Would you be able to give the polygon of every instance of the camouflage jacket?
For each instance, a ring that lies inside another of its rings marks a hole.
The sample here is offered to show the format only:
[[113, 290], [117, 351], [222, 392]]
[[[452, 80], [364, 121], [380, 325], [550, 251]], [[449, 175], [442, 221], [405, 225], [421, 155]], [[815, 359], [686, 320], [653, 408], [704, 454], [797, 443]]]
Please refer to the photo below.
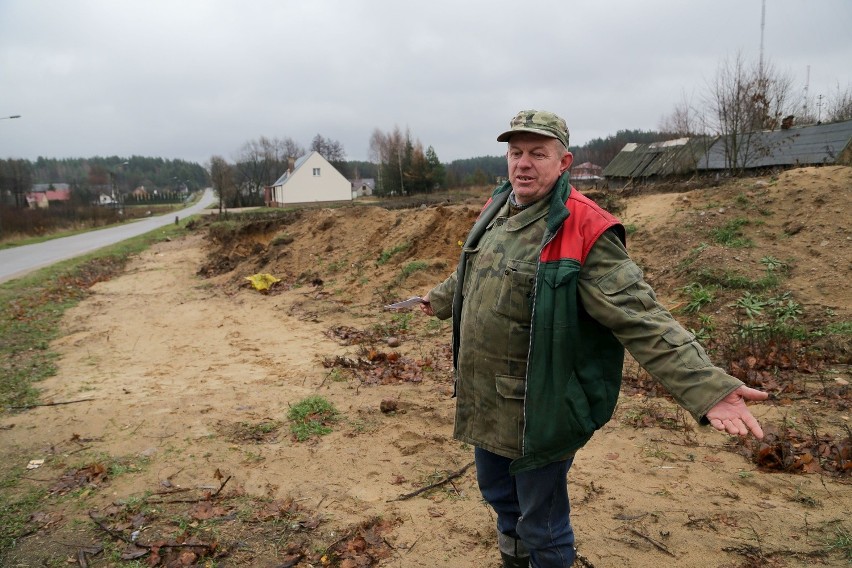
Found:
[[682, 328], [658, 302], [637, 266], [630, 260], [623, 245], [623, 230], [617, 220], [571, 188], [566, 175], [558, 182], [549, 199], [509, 219], [516, 224], [512, 238], [493, 237], [511, 187], [506, 184], [497, 189], [469, 235], [456, 273], [429, 293], [437, 317], [453, 317], [457, 396], [456, 438], [514, 459], [512, 471], [527, 470], [571, 455], [610, 419], [618, 396], [623, 358], [622, 343], [699, 421], [712, 406], [742, 383], [712, 365], [693, 337]]

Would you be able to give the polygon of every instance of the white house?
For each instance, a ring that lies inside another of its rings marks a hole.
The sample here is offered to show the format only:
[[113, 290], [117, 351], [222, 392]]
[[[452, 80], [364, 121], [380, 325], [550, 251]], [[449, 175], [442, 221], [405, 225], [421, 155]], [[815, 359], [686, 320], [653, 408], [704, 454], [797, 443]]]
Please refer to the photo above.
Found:
[[323, 157], [318, 152], [314, 151], [293, 162], [286, 172], [271, 186], [268, 201], [269, 206], [277, 207], [333, 202], [351, 202], [352, 198], [351, 183], [341, 174]]
[[353, 199], [365, 196], [372, 196], [375, 191], [375, 180], [372, 178], [358, 178], [360, 179], [351, 180], [352, 194]]

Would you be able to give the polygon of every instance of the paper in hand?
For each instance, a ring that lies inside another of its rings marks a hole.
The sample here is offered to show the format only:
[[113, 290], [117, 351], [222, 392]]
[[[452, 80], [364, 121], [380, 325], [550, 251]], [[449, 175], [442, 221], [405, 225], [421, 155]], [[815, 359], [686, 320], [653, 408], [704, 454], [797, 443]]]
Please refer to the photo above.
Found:
[[411, 307], [416, 306], [425, 302], [422, 297], [416, 296], [406, 300], [388, 305], [385, 306], [386, 309], [403, 309]]

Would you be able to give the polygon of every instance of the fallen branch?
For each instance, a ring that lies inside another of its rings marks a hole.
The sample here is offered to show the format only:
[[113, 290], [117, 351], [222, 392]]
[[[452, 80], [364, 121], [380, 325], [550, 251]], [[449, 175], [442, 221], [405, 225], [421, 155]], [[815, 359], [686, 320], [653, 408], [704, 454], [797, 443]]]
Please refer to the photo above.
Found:
[[88, 557], [89, 555], [96, 556], [103, 551], [103, 546], [96, 546], [94, 547], [87, 547], [79, 548], [77, 552], [77, 562], [80, 568], [89, 568]]
[[451, 474], [442, 480], [419, 489], [410, 493], [401, 495], [396, 498], [388, 500], [387, 502], [406, 500], [430, 490], [434, 488], [439, 487], [463, 475], [475, 462], [471, 462], [459, 470]]
[[89, 515], [90, 519], [103, 531], [109, 535], [126, 543], [148, 551], [155, 549], [167, 548], [171, 549], [178, 548], [200, 548], [212, 552], [215, 548], [215, 544], [201, 543], [189, 543], [167, 542], [160, 542], [156, 544], [146, 544], [137, 540], [135, 541], [130, 537], [119, 531], [112, 530], [94, 516], [90, 510]]
[[577, 565], [582, 568], [595, 568], [594, 564], [587, 558], [580, 553], [580, 552], [575, 549], [575, 561]]
[[140, 544], [135, 543], [130, 537], [125, 536], [122, 532], [113, 530], [106, 526], [99, 520], [94, 516], [92, 511], [89, 511], [88, 515], [93, 522], [103, 531], [114, 538], [121, 540], [129, 544], [133, 544], [141, 547], [142, 548], [150, 548], [150, 547]]
[[[153, 499], [151, 498], [145, 499], [145, 503], [158, 504], [190, 503], [196, 503], [211, 500], [218, 496], [219, 494], [231, 478], [233, 476], [228, 476], [214, 493], [209, 495], [196, 498], [176, 499]], [[166, 495], [190, 490], [192, 489], [186, 488], [163, 493], [153, 493], [152, 495]]]
[[673, 553], [664, 545], [635, 529], [629, 528], [630, 532], [646, 540], [659, 550], [673, 557], [677, 556]]
[[210, 499], [217, 497], [222, 490], [231, 478], [233, 476], [228, 476], [221, 484], [220, 486], [215, 493], [211, 495]]
[[43, 407], [56, 406], [76, 403], [96, 400], [96, 398], [85, 398], [75, 400], [55, 402], [45, 403], [40, 403], [28, 405], [20, 406], [11, 406], [8, 408], [17, 410], [24, 409], [30, 409], [38, 407]]

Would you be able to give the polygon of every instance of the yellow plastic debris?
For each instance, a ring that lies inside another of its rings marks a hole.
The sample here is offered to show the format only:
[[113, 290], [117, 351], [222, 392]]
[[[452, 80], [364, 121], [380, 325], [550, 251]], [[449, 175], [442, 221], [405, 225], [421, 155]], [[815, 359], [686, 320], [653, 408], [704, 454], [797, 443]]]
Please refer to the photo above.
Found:
[[275, 283], [279, 282], [281, 280], [268, 273], [259, 273], [245, 278], [249, 280], [254, 288], [255, 289], [262, 292], [267, 290]]

